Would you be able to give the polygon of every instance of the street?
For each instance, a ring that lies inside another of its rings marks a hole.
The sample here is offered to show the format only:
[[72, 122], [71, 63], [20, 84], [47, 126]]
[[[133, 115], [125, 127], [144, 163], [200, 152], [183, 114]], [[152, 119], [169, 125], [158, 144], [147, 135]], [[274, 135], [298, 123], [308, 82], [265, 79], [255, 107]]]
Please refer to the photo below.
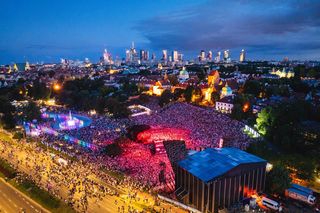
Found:
[[1, 178], [0, 181], [0, 212], [12, 213], [21, 212], [25, 212], [29, 213], [38, 212], [38, 213], [43, 212], [49, 212], [37, 204], [32, 200], [7, 183]]

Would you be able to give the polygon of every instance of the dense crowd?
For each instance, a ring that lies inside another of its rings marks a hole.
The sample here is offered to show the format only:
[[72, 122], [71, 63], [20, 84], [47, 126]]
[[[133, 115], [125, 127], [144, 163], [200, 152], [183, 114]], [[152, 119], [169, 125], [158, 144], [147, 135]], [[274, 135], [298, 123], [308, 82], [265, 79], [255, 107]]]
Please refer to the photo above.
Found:
[[111, 119], [110, 117], [102, 116], [93, 116], [92, 118], [92, 122], [90, 126], [84, 127], [79, 130], [78, 129], [70, 130], [64, 130], [65, 133], [72, 136], [76, 137], [81, 140], [98, 145], [99, 146], [103, 146], [107, 145], [111, 143], [117, 138], [124, 134], [126, 130], [126, 128], [128, 121], [124, 119]]
[[[232, 141], [231, 146], [244, 149], [249, 145], [250, 139], [243, 131], [244, 124], [232, 119], [225, 115], [217, 112], [213, 109], [209, 108], [202, 108], [185, 103], [174, 103], [150, 116], [138, 116], [131, 119], [137, 124], [146, 124], [155, 127], [167, 128], [182, 129], [190, 132], [190, 140], [187, 139], [186, 144], [188, 149], [195, 149], [211, 147], [219, 147], [220, 138], [226, 141]], [[173, 130], [171, 134], [176, 134]], [[169, 130], [167, 134], [170, 134]]]
[[[117, 171], [121, 173], [127, 174], [121, 181], [125, 186], [142, 190], [165, 191], [172, 191], [174, 188], [174, 176], [170, 162], [167, 155], [159, 150], [164, 149], [162, 141], [175, 140], [181, 140], [185, 141], [187, 149], [200, 150], [209, 147], [219, 147], [223, 146], [222, 141], [229, 146], [245, 149], [249, 144], [250, 140], [243, 132], [243, 124], [215, 111], [210, 108], [202, 108], [183, 103], [173, 103], [161, 109], [159, 108], [150, 106], [153, 110], [153, 114], [133, 117], [129, 120], [125, 119], [116, 120], [106, 116], [91, 115], [92, 121], [90, 126], [72, 130], [67, 130], [59, 131], [66, 134], [71, 135], [82, 140], [91, 142], [102, 147], [109, 144], [114, 143], [114, 140], [125, 134], [127, 127], [138, 124], [148, 125], [152, 128], [138, 134], [138, 141], [132, 141], [128, 139], [120, 144], [122, 152], [119, 156], [112, 157], [96, 152], [86, 152], [85, 149], [63, 142], [63, 138], [55, 137], [44, 134], [41, 134], [40, 138], [44, 143], [70, 155], [80, 158], [94, 167], [93, 171], [103, 179], [104, 175], [99, 173], [102, 168], [108, 171]], [[60, 113], [66, 113], [68, 112], [58, 111]]]
[[[20, 171], [24, 171], [24, 177], [33, 181], [39, 186], [49, 192], [53, 195], [63, 200], [76, 209], [86, 211], [88, 206], [88, 199], [100, 200], [107, 195], [116, 195], [117, 193], [114, 189], [101, 183], [92, 177], [92, 168], [90, 165], [79, 162], [68, 163], [57, 156], [39, 147], [34, 143], [22, 143], [20, 144], [6, 143], [1, 142], [0, 149], [0, 157], [7, 159], [11, 159], [10, 163], [14, 165]], [[107, 183], [116, 183], [110, 177]]]

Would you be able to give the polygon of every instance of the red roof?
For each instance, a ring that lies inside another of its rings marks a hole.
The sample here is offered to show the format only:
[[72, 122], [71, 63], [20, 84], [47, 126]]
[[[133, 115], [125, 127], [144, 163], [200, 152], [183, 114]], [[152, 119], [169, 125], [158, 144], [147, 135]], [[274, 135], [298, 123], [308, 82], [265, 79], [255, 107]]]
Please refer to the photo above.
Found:
[[217, 70], [212, 70], [209, 75], [214, 75], [219, 74]]

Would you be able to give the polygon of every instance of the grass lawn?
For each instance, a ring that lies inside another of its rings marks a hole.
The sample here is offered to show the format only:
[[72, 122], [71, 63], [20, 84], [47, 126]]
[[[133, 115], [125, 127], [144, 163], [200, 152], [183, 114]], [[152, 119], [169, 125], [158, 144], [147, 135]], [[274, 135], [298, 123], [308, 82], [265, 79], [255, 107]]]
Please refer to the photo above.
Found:
[[22, 180], [24, 181], [18, 183], [14, 180], [10, 180], [9, 183], [22, 192], [40, 204], [45, 208], [51, 211], [52, 212], [61, 213], [59, 212], [70, 213], [75, 212], [72, 208], [68, 206], [63, 202], [55, 197], [51, 195], [46, 191], [40, 188], [32, 182], [27, 180]]
[[14, 178], [16, 176], [16, 172], [11, 166], [8, 162], [0, 158], [0, 173], [2, 177], [6, 177], [10, 179]]

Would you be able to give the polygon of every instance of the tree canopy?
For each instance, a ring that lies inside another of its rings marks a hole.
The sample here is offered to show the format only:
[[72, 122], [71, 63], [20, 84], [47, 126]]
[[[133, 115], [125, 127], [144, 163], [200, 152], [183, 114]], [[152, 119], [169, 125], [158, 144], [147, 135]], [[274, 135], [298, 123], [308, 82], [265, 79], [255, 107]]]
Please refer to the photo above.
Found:
[[266, 191], [273, 194], [283, 194], [285, 190], [286, 189], [290, 187], [291, 182], [290, 173], [288, 169], [284, 166], [280, 164], [275, 164], [277, 165], [274, 165], [272, 170], [268, 173], [267, 172], [266, 181]]

